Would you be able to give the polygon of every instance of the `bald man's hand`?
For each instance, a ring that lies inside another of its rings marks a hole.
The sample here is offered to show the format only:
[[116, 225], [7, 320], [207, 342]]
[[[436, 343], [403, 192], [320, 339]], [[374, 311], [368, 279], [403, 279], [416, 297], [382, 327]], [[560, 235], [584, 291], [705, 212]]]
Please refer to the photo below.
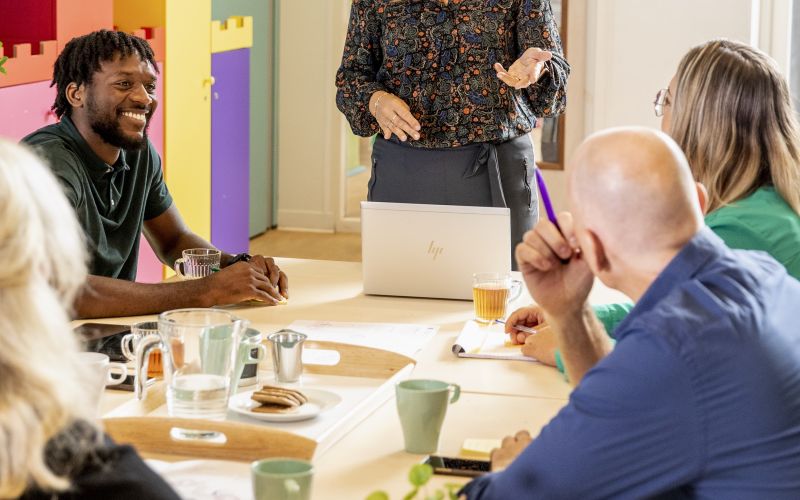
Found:
[[533, 229], [525, 233], [523, 240], [516, 248], [515, 253], [518, 265], [532, 298], [548, 315], [559, 316], [580, 311], [587, 299], [593, 283], [594, 276], [580, 253], [574, 233], [572, 216], [567, 212], [561, 212], [557, 217], [561, 231], [549, 220], [540, 220]]

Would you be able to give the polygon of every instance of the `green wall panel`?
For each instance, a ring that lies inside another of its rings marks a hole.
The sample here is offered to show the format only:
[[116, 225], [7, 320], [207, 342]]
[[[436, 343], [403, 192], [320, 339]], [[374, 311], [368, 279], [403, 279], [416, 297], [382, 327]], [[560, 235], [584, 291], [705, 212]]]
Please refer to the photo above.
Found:
[[272, 104], [273, 66], [273, 0], [212, 0], [212, 16], [214, 20], [224, 20], [230, 16], [244, 15], [253, 17], [253, 46], [251, 52], [251, 66], [250, 99], [251, 105], [250, 126], [250, 236], [260, 234], [272, 226], [274, 217], [273, 210], [274, 186], [273, 179], [273, 109]]

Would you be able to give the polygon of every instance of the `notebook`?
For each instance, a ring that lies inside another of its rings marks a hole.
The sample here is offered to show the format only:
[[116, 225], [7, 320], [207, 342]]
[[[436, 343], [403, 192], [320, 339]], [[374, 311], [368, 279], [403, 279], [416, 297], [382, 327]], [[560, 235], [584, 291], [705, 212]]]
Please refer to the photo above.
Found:
[[468, 358], [498, 359], [534, 362], [538, 361], [522, 354], [519, 345], [512, 344], [508, 335], [504, 332], [503, 325], [497, 324], [484, 325], [472, 320], [466, 322], [461, 332], [452, 347], [452, 352], [459, 357]]

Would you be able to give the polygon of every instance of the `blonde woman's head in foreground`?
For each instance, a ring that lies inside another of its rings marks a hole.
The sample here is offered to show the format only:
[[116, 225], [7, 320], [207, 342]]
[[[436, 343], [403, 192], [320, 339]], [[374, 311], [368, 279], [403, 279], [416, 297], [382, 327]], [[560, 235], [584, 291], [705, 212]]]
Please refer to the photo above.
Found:
[[67, 310], [86, 276], [85, 256], [81, 230], [56, 179], [33, 153], [21, 146], [0, 139], [0, 498], [19, 496], [28, 486], [50, 491], [69, 487], [68, 466], [57, 472], [48, 467], [45, 446], [77, 420], [94, 418], [94, 409], [86, 406], [87, 396], [80, 389], [81, 367], [76, 364], [77, 342], [71, 330]]
[[793, 210], [800, 214], [800, 130], [792, 106], [788, 85], [772, 59], [762, 52], [743, 43], [723, 39], [710, 41], [692, 49], [684, 56], [670, 85], [662, 128], [673, 137], [685, 154], [695, 176], [708, 190], [708, 212], [747, 197], [760, 187], [772, 185]]

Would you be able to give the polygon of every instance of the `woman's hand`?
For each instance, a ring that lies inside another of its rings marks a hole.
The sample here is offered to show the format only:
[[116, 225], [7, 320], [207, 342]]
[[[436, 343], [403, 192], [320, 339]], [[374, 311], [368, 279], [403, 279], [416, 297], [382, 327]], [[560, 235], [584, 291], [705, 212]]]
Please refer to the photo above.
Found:
[[516, 89], [520, 89], [525, 88], [538, 81], [548, 71], [544, 63], [552, 58], [552, 52], [534, 48], [529, 48], [511, 65], [507, 71], [500, 63], [495, 63], [494, 68], [496, 70], [498, 78], [508, 85]]
[[420, 137], [419, 131], [421, 127], [419, 123], [411, 113], [408, 105], [401, 99], [393, 94], [383, 91], [377, 91], [371, 96], [369, 104], [369, 109], [381, 128], [384, 137], [387, 141], [393, 133], [402, 141], [406, 141], [409, 136], [417, 141]]

